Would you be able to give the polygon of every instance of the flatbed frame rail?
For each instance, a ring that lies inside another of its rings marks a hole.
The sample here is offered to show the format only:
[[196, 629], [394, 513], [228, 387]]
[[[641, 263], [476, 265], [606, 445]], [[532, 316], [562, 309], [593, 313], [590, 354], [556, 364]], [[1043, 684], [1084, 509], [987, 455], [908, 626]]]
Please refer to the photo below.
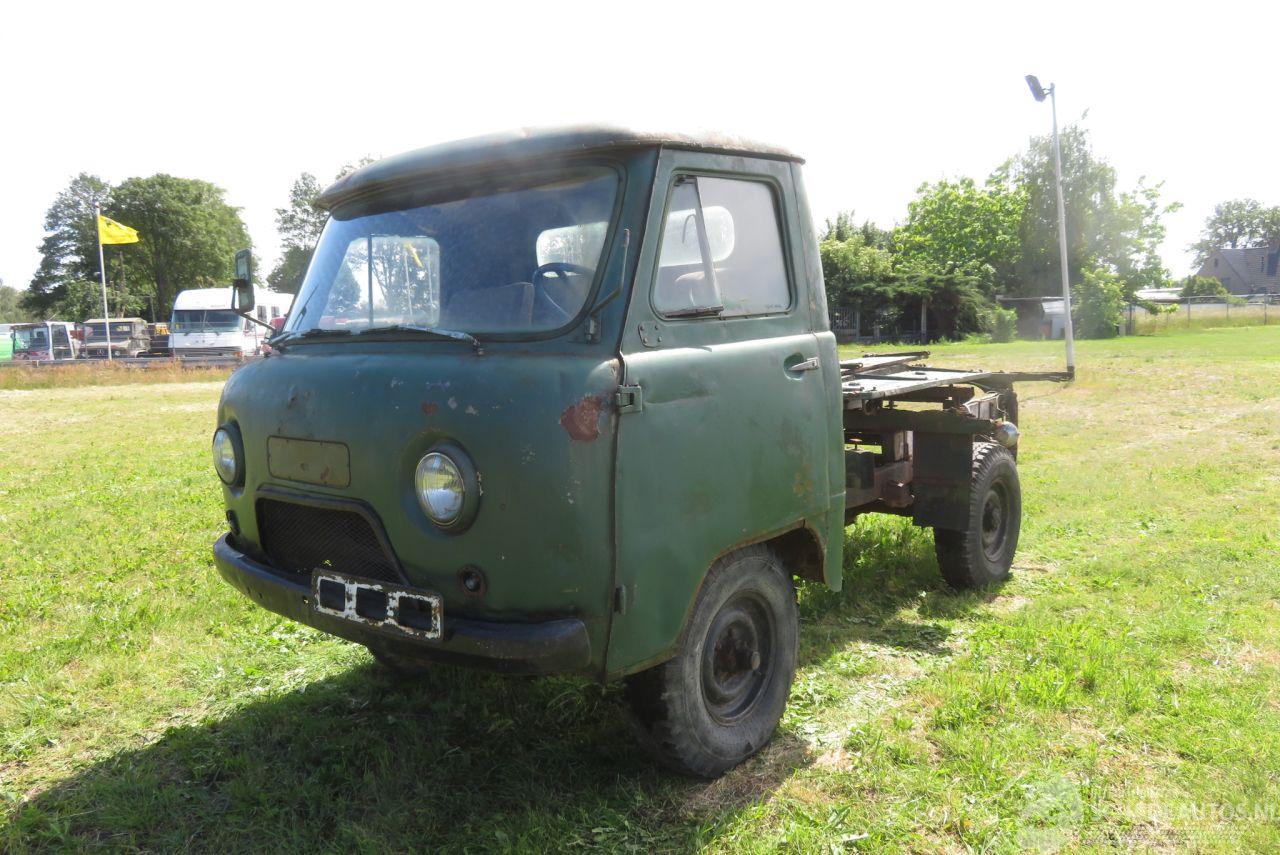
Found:
[[929, 355], [929, 351], [910, 351], [898, 353], [869, 355], [841, 361], [841, 379], [843, 396], [847, 407], [858, 406], [867, 401], [892, 399], [935, 388], [960, 384], [976, 386], [985, 389], [1008, 389], [1014, 382], [1047, 381], [1061, 382], [1073, 379], [1073, 372], [998, 372], [939, 368], [915, 364]]

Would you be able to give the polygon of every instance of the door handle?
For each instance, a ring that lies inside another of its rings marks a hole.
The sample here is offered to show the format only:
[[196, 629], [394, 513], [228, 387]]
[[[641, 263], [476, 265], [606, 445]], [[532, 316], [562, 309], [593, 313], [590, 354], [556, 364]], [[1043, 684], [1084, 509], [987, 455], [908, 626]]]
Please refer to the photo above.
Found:
[[820, 368], [820, 362], [819, 358], [815, 356], [796, 363], [788, 367], [787, 370], [796, 373], [813, 370]]

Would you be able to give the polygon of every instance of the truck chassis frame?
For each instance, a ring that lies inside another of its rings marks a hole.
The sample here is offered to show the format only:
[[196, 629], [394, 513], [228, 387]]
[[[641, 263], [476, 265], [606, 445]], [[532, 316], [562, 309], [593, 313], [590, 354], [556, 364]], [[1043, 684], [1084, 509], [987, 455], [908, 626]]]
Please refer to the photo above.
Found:
[[[846, 524], [865, 513], [878, 512], [910, 516], [917, 525], [961, 531], [966, 525], [974, 441], [1002, 442], [1016, 455], [1018, 403], [1014, 382], [1071, 380], [1071, 372], [998, 372], [940, 368], [918, 364], [930, 354], [926, 350], [865, 356], [840, 362], [845, 446]], [[918, 404], [939, 406], [935, 408], [905, 407]]]

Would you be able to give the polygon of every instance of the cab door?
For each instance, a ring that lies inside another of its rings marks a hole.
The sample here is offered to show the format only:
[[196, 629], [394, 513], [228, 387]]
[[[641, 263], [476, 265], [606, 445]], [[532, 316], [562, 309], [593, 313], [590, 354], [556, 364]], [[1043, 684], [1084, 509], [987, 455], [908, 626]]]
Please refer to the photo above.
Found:
[[51, 336], [52, 346], [50, 352], [50, 358], [56, 360], [71, 359], [75, 357], [74, 347], [66, 326], [62, 324], [54, 324], [51, 328]]
[[789, 162], [669, 150], [660, 157], [654, 195], [621, 344], [623, 367], [616, 466], [617, 602], [609, 641], [608, 668], [614, 674], [631, 672], [669, 657], [702, 578], [716, 558], [734, 548], [825, 518], [829, 497], [826, 392], [801, 268], [794, 263], [800, 236]]

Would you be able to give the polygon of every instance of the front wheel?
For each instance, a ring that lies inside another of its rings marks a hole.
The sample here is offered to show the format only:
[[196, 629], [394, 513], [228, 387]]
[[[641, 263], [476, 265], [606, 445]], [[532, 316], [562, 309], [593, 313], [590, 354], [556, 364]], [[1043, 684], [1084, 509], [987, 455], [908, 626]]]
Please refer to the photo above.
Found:
[[674, 658], [627, 680], [626, 692], [641, 743], [662, 763], [680, 772], [706, 778], [716, 777], [753, 755], [771, 740], [785, 707], [795, 672], [797, 641], [797, 607], [790, 573], [767, 547], [755, 546], [735, 551], [717, 561], [708, 572]]
[[968, 524], [965, 530], [934, 529], [935, 551], [942, 575], [951, 586], [958, 589], [981, 588], [1008, 578], [1019, 538], [1021, 517], [1021, 494], [1015, 459], [1008, 450], [996, 444], [983, 442], [974, 444], [972, 462]]

